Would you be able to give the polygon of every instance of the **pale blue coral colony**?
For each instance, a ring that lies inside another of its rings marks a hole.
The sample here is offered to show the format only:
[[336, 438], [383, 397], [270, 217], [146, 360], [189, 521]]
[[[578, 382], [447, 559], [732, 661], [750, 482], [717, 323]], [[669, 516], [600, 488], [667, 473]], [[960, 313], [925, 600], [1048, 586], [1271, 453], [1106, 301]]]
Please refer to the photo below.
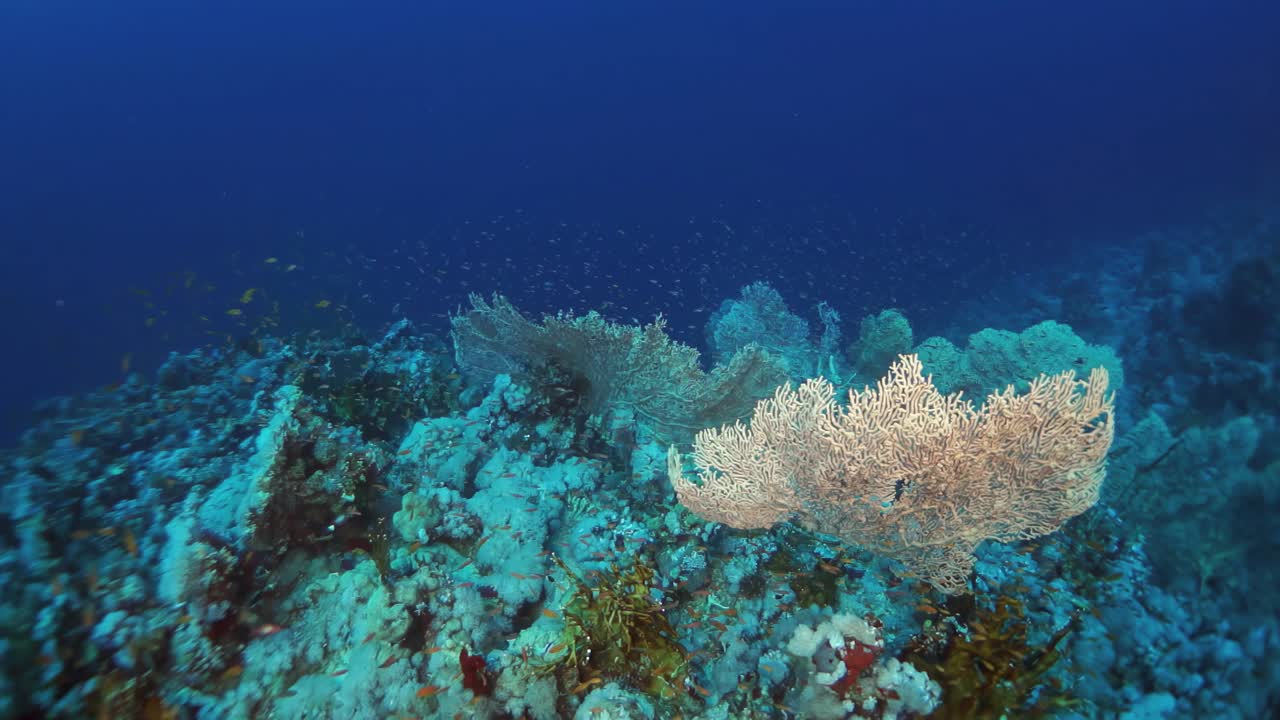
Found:
[[[899, 353], [917, 351], [939, 388], [971, 397], [1048, 372], [1106, 365], [1118, 394], [1118, 427], [1102, 503], [1061, 531], [1026, 545], [983, 545], [969, 598], [945, 599], [873, 555], [788, 527], [745, 533], [701, 521], [676, 504], [666, 474], [666, 448], [639, 413], [613, 412], [605, 423], [582, 417], [572, 384], [528, 367], [478, 377], [455, 365], [452, 347], [401, 322], [366, 344], [312, 338], [267, 342], [258, 350], [206, 350], [172, 356], [151, 380], [135, 375], [115, 392], [51, 401], [16, 450], [4, 456], [1, 718], [122, 716], [223, 718], [578, 717], [582, 718], [907, 717], [964, 712], [918, 658], [927, 637], [977, 633], [965, 624], [1005, 595], [1020, 601], [1030, 650], [1047, 648], [1059, 632], [1061, 657], [1008, 707], [982, 710], [991, 718], [1045, 710], [1057, 717], [1262, 718], [1280, 702], [1274, 552], [1280, 549], [1276, 353], [1280, 340], [1280, 231], [1266, 223], [1240, 233], [1230, 254], [1188, 232], [1151, 236], [1123, 257], [1088, 258], [1067, 281], [995, 289], [956, 315], [954, 338], [914, 339], [908, 317], [890, 309], [843, 325], [853, 341], [840, 341], [839, 297], [828, 297], [809, 324], [767, 284], [752, 284], [713, 315], [705, 334], [716, 363], [754, 342], [784, 360], [793, 380], [821, 373], [843, 388], [873, 382]], [[658, 572], [650, 599], [690, 658], [674, 693], [655, 693], [624, 667], [573, 688], [548, 668], [564, 658], [565, 605], [575, 586], [555, 557], [587, 585], [605, 582], [638, 559]], [[960, 326], [966, 316], [1008, 329]], [[832, 655], [841, 643], [865, 659]]]

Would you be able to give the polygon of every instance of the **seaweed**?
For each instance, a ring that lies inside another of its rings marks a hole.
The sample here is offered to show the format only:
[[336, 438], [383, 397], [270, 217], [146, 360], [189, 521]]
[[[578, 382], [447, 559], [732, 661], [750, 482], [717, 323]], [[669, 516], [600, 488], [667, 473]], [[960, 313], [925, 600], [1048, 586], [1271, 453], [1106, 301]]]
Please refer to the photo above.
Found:
[[654, 600], [654, 592], [658, 590], [655, 571], [638, 560], [625, 572], [612, 564], [609, 573], [593, 573], [599, 582], [593, 586], [577, 575], [556, 555], [551, 558], [565, 573], [573, 588], [563, 609], [564, 631], [564, 651], [554, 662], [541, 668], [541, 672], [556, 675], [571, 695], [609, 680], [620, 679], [655, 696], [671, 699], [682, 691], [687, 673], [687, 655], [663, 611], [662, 605]]
[[935, 633], [916, 640], [908, 649], [908, 659], [929, 674], [943, 689], [943, 705], [930, 717], [942, 720], [1017, 717], [1045, 717], [1055, 710], [1074, 706], [1079, 702], [1067, 693], [1056, 678], [1048, 679], [1048, 673], [1062, 656], [1063, 641], [1076, 627], [1079, 621], [1078, 612], [1041, 647], [1028, 644], [1028, 626], [1022, 605], [1016, 598], [1001, 595], [991, 608], [976, 607], [976, 616], [967, 622], [967, 633], [956, 633], [946, 642], [939, 642]]

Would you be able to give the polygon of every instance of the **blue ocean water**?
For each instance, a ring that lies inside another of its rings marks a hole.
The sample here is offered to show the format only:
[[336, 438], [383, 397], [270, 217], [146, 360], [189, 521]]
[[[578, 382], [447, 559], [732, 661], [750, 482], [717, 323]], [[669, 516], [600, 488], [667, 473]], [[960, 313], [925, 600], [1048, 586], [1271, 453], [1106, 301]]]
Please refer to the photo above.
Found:
[[102, 4], [13, 1], [0, 5], [0, 295], [8, 340], [0, 365], [0, 571], [11, 591], [0, 602], [0, 717], [224, 718], [1271, 717], [1280, 703], [1279, 580], [1272, 557], [1280, 547], [1280, 320], [1280, 8], [1264, 2], [1074, 3], [672, 3]]

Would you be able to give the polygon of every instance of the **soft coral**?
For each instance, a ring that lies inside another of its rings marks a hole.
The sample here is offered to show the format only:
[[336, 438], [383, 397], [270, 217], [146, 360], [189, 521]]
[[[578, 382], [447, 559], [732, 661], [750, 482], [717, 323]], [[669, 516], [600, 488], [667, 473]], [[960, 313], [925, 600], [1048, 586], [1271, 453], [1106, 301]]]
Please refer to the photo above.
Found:
[[866, 645], [854, 639], [848, 639], [845, 647], [839, 656], [846, 669], [844, 676], [839, 680], [831, 685], [831, 689], [842, 697], [853, 688], [862, 672], [871, 667], [883, 648], [875, 645]]
[[492, 692], [492, 687], [487, 672], [487, 666], [483, 655], [470, 655], [464, 647], [460, 652], [459, 661], [462, 674], [462, 683], [464, 688], [470, 690], [478, 696], [489, 696]]

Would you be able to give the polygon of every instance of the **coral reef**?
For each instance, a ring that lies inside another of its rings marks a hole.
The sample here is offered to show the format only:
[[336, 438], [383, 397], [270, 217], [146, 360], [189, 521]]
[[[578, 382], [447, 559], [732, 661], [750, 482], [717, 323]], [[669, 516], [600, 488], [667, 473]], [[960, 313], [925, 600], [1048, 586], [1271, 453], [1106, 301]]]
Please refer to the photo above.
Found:
[[[1021, 481], [1086, 480], [1063, 501], [1072, 511], [1038, 515], [1033, 531], [990, 532], [984, 522], [1009, 502], [976, 508], [959, 494], [943, 519], [965, 539], [963, 565], [938, 589], [912, 579], [902, 553], [857, 538], [837, 512], [807, 526], [786, 522], [791, 504], [751, 529], [706, 521], [678, 502], [672, 486], [694, 433], [769, 411], [768, 397], [795, 399], [787, 381], [826, 377], [825, 418], [852, 412], [833, 390], [864, 382], [914, 341], [905, 312], [871, 310], [854, 345], [841, 354], [837, 308], [819, 302], [822, 338], [785, 306], [784, 292], [756, 283], [722, 306], [708, 329], [718, 363], [704, 368], [697, 351], [668, 337], [664, 324], [622, 325], [595, 313], [528, 320], [504, 299], [480, 300], [454, 320], [452, 346], [402, 321], [374, 333], [254, 334], [169, 358], [151, 380], [133, 372], [118, 386], [46, 402], [16, 448], [0, 452], [0, 577], [9, 589], [0, 601], [0, 718], [124, 716], [146, 718], [576, 718], [1263, 717], [1280, 700], [1280, 631], [1274, 563], [1280, 484], [1273, 328], [1261, 310], [1275, 277], [1267, 227], [1248, 230], [1235, 251], [1186, 259], [1200, 235], [1161, 234], [1106, 262], [1089, 261], [1087, 279], [1044, 284], [1032, 309], [984, 296], [982, 311], [960, 309], [950, 318], [967, 347], [936, 337], [915, 345], [923, 366], [909, 378], [917, 390], [879, 408], [939, 429], [953, 389], [991, 398], [970, 411], [1029, 431], [1004, 435], [1018, 452], [979, 454], [966, 472], [989, 480], [1022, 467], [995, 461], [1010, 454], [1037, 467]], [[902, 470], [953, 473], [979, 422], [967, 436], [881, 445], [881, 507], [859, 526], [901, 522], [889, 511], [919, 489]], [[1056, 400], [1077, 402], [1094, 366], [1118, 382], [1112, 444], [1098, 503], [1102, 427], [1045, 410]], [[1056, 456], [1053, 473], [1039, 463], [1054, 440], [1074, 433], [1091, 441]], [[857, 438], [873, 439], [890, 427], [864, 411]], [[1230, 315], [1263, 324], [1249, 335], [1218, 326]], [[886, 541], [918, 539], [925, 526], [908, 523]], [[805, 455], [791, 470], [812, 472], [822, 458]], [[767, 457], [745, 452], [741, 465], [759, 468]]]

